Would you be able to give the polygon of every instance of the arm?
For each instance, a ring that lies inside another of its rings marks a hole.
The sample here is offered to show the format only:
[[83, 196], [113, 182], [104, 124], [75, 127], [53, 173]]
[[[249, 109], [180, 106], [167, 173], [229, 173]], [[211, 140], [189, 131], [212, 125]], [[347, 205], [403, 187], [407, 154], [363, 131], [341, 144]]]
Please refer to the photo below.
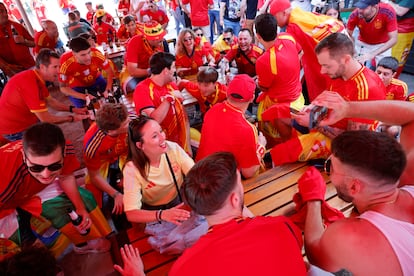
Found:
[[123, 194], [122, 194], [112, 187], [102, 176], [99, 171], [100, 170], [92, 170], [88, 168], [88, 174], [93, 185], [94, 185], [100, 190], [105, 192], [109, 195], [114, 199], [114, 206], [112, 212], [112, 213], [117, 214], [121, 214], [123, 211]]
[[[106, 91], [111, 91], [112, 89], [114, 74], [114, 73], [110, 65], [108, 63], [108, 67], [105, 69], [104, 70], [107, 74], [107, 84], [105, 90]], [[104, 96], [107, 97], [107, 95]]]
[[255, 176], [257, 174], [260, 167], [260, 165], [255, 165], [248, 168], [241, 168], [241, 173], [246, 179]]
[[397, 39], [398, 31], [396, 30], [392, 32], [389, 32], [388, 34], [389, 40], [381, 47], [372, 52], [364, 54], [361, 58], [363, 59], [356, 58], [362, 63], [365, 63], [363, 62], [368, 61], [374, 58], [378, 55], [386, 51], [397, 43]]
[[62, 189], [68, 197], [75, 207], [77, 213], [83, 217], [83, 219], [80, 225], [79, 224], [80, 229], [85, 230], [91, 227], [92, 222], [91, 221], [89, 214], [83, 202], [78, 189], [75, 178], [73, 174], [69, 174], [71, 175], [63, 175], [59, 176], [59, 183]]
[[324, 227], [322, 219], [321, 208], [321, 201], [309, 201], [305, 204], [307, 204], [307, 211], [305, 225], [304, 233], [305, 243], [305, 249], [310, 262], [316, 265], [319, 264], [316, 260], [317, 260], [320, 253], [319, 249], [320, 247], [320, 240], [324, 232]]
[[80, 121], [84, 119], [89, 118], [89, 115], [73, 115], [61, 116], [57, 116], [52, 114], [47, 111], [43, 111], [45, 112], [36, 112], [34, 113], [41, 122], [45, 122], [57, 124], [68, 122], [75, 122]]
[[67, 105], [60, 102], [53, 97], [52, 96], [48, 96], [50, 97], [46, 98], [47, 105], [58, 111], [61, 111], [72, 112], [76, 114], [80, 114], [82, 115], [87, 114], [87, 109], [85, 108], [77, 108], [72, 106], [72, 110], [71, 111], [71, 106], [67, 106]]
[[391, 1], [387, 0], [381, 0], [381, 2], [386, 3], [394, 8], [395, 11], [398, 16], [402, 16], [406, 14], [410, 9], [411, 8], [401, 6]]
[[145, 77], [149, 76], [148, 69], [144, 69], [138, 68], [138, 63], [127, 62], [127, 69], [129, 74], [133, 77]]
[[165, 100], [156, 108], [146, 108], [141, 111], [145, 113], [154, 119], [159, 123], [160, 123], [160, 125], [167, 115], [169, 110], [172, 103], [171, 103], [166, 100]]
[[226, 3], [224, 2], [220, 2], [220, 11], [219, 15], [220, 21], [219, 19], [220, 25], [224, 25], [224, 15], [226, 7]]
[[[62, 93], [68, 96], [72, 96], [72, 97], [84, 100], [86, 100], [86, 94], [80, 93], [74, 90], [68, 86], [64, 83], [60, 83], [60, 89]], [[94, 98], [94, 96], [93, 95], [89, 95], [89, 97]]]

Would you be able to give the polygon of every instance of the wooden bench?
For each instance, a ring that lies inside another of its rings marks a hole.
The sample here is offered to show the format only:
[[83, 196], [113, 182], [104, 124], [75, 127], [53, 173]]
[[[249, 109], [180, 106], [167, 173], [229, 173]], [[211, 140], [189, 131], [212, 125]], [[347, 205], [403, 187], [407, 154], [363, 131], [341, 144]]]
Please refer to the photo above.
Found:
[[[256, 215], [272, 216], [283, 215], [291, 215], [294, 211], [294, 204], [292, 200], [293, 195], [298, 191], [297, 181], [309, 166], [305, 163], [295, 163], [276, 167], [266, 171], [253, 178], [243, 181], [245, 192], [245, 205]], [[144, 263], [145, 271], [147, 275], [167, 275], [178, 256], [174, 255], [162, 255], [152, 249], [148, 242], [148, 236], [143, 232], [144, 226], [138, 225], [133, 228], [129, 229], [127, 233], [129, 241], [132, 245], [138, 248]], [[347, 217], [352, 209], [352, 204], [343, 201], [337, 197], [336, 190], [326, 174], [322, 174], [327, 182], [327, 187], [325, 199], [330, 205], [342, 211]]]

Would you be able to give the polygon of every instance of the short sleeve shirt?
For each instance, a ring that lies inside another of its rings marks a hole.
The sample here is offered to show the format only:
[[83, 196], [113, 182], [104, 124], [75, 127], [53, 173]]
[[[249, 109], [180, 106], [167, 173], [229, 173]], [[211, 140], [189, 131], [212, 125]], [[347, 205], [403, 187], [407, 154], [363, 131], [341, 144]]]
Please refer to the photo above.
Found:
[[251, 77], [256, 76], [256, 63], [259, 57], [263, 54], [263, 50], [257, 46], [252, 44], [251, 49], [243, 54], [238, 45], [234, 46], [229, 50], [225, 56], [225, 58], [229, 61], [235, 60], [237, 65], [239, 75], [240, 74], [247, 74]]

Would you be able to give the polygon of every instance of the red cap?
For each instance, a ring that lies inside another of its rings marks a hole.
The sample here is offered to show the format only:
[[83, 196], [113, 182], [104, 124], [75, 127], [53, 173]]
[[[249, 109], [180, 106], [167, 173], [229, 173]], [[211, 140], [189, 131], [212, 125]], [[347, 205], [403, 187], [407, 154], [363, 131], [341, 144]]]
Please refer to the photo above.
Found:
[[278, 12], [284, 11], [285, 10], [291, 7], [291, 4], [289, 0], [273, 0], [270, 5], [270, 14], [274, 15]]
[[251, 77], [246, 74], [240, 74], [235, 76], [228, 86], [227, 93], [227, 97], [230, 98], [235, 101], [242, 102], [247, 102], [251, 101], [254, 97], [255, 89], [256, 89], [256, 85], [254, 81]]

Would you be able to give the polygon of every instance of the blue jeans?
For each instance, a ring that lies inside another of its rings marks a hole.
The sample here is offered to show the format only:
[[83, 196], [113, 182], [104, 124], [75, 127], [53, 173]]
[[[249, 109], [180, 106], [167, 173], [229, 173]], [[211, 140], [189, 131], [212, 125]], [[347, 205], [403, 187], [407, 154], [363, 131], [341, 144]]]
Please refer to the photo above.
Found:
[[[92, 86], [86, 87], [72, 87], [73, 90], [80, 93], [85, 94], [85, 90], [88, 90], [88, 93], [96, 97], [98, 92], [104, 92], [106, 88], [107, 83], [103, 76], [101, 75], [100, 75]], [[69, 96], [70, 99], [74, 106], [78, 108], [84, 107], [86, 103], [86, 101], [81, 99], [75, 98], [71, 96]]]
[[181, 11], [180, 7], [178, 7], [173, 11], [171, 12], [175, 20], [175, 21], [177, 36], [177, 38], [181, 29], [181, 25], [183, 27], [185, 27], [185, 22], [182, 10]]
[[219, 10], [209, 10], [208, 12], [210, 20], [210, 35], [211, 33], [210, 39], [210, 43], [213, 44], [214, 42], [214, 23], [216, 24], [218, 32], [218, 36], [219, 35], [223, 32], [223, 29], [221, 25], [220, 26]]
[[227, 28], [232, 28], [233, 30], [234, 35], [237, 36], [238, 36], [239, 32], [241, 28], [240, 23], [240, 21], [236, 22], [231, 21], [226, 19], [224, 19], [224, 27]]

